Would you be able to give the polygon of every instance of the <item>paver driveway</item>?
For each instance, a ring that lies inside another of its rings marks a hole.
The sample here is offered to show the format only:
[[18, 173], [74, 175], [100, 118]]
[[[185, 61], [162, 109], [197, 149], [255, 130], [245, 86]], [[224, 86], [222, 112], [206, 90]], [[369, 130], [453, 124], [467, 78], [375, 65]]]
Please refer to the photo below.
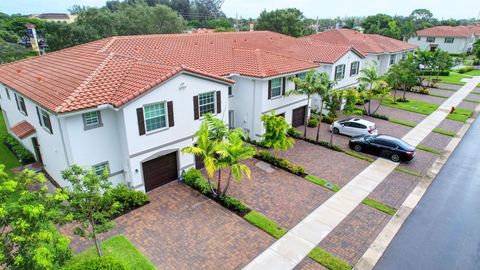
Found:
[[[272, 166], [262, 161], [255, 159], [251, 159], [244, 162], [251, 168], [251, 180], [244, 179], [242, 182], [233, 182], [230, 187], [227, 193], [245, 202], [250, 208], [263, 214], [276, 222], [281, 226], [290, 229], [304, 218], [331, 196], [333, 192], [310, 182], [302, 178]], [[224, 184], [228, 174], [225, 171], [223, 179]]]
[[370, 164], [369, 162], [352, 157], [340, 152], [335, 151], [297, 139], [294, 147], [286, 151], [277, 151], [277, 156], [287, 159], [294, 163], [304, 166], [307, 173], [312, 174], [341, 186], [345, 185], [347, 183]]
[[[117, 226], [104, 237], [121, 233], [131, 240], [140, 251], [145, 254], [158, 269], [241, 269], [266, 248], [274, 242], [273, 238], [241, 218], [190, 188], [178, 182], [173, 182], [148, 193], [151, 203], [116, 219]], [[81, 251], [92, 244], [74, 236], [71, 246], [77, 251]], [[69, 232], [69, 227], [62, 227], [61, 232]]]

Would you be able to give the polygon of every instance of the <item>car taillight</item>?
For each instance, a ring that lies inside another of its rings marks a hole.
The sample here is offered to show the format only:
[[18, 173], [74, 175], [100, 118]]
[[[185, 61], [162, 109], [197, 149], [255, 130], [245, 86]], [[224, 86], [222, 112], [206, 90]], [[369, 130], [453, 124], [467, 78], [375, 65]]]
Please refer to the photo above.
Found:
[[414, 152], [406, 152], [406, 155], [410, 157], [412, 157], [414, 154]]
[[371, 128], [369, 128], [368, 133], [371, 134], [373, 133], [373, 129]]

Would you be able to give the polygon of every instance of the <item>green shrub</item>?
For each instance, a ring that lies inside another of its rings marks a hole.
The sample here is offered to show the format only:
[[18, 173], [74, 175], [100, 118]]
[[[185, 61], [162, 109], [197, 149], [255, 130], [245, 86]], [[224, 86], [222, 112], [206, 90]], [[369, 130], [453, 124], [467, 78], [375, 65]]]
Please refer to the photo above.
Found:
[[288, 160], [276, 157], [269, 152], [265, 151], [261, 151], [257, 152], [256, 157], [266, 162], [283, 169], [292, 173], [303, 177], [305, 174], [305, 170], [303, 166], [298, 165], [294, 164], [289, 161]]
[[204, 195], [208, 195], [207, 196], [211, 194], [211, 190], [209, 182], [203, 176], [200, 171], [197, 170], [193, 168], [190, 168], [183, 176], [183, 182], [187, 185], [197, 190]]
[[114, 200], [120, 203], [122, 207], [121, 211], [131, 210], [137, 208], [146, 204], [150, 201], [146, 193], [130, 189], [126, 184], [120, 184], [113, 188], [109, 191]]
[[225, 195], [225, 196], [220, 197], [219, 199], [222, 205], [231, 210], [240, 213], [244, 213], [248, 211], [249, 209], [244, 203], [237, 199], [233, 197]]
[[23, 146], [16, 138], [9, 134], [6, 134], [3, 139], [3, 143], [12, 151], [19, 161], [23, 164], [27, 164], [31, 163], [35, 161], [35, 159], [32, 153]]
[[329, 142], [320, 140], [318, 142], [314, 140], [309, 138], [305, 138], [304, 140], [310, 143], [314, 144], [331, 149], [339, 152], [343, 152], [343, 150], [340, 146], [333, 144], [331, 148]]
[[[430, 93], [428, 88], [424, 87], [415, 87], [411, 89], [410, 92], [422, 94], [429, 95], [429, 93]], [[436, 82], [433, 82], [433, 79], [432, 82], [432, 83], [435, 83]], [[436, 84], [437, 83], [438, 83], [437, 81]]]
[[480, 65], [480, 59], [479, 58], [475, 58], [473, 61], [473, 65], [477, 66]]
[[371, 114], [369, 115], [365, 112], [367, 111], [363, 111], [364, 114], [369, 116], [375, 118], [388, 121], [389, 119], [389, 117], [385, 115], [377, 114]]
[[302, 137], [302, 133], [296, 129], [292, 127], [287, 130], [287, 135], [294, 138], [298, 138], [297, 139]]
[[319, 122], [319, 120], [315, 118], [310, 118], [308, 121], [307, 125], [309, 126], [307, 127], [317, 127]]
[[335, 120], [335, 118], [331, 116], [327, 115], [323, 115], [322, 120], [322, 122], [329, 124], [332, 124]]
[[473, 66], [466, 66], [468, 67], [464, 67], [456, 70], [453, 70], [458, 73], [463, 74], [471, 71], [474, 70]]
[[126, 265], [114, 258], [110, 256], [103, 256], [101, 257], [95, 257], [85, 260], [79, 262], [72, 265], [68, 265], [64, 267], [64, 270], [127, 270], [129, 269]]

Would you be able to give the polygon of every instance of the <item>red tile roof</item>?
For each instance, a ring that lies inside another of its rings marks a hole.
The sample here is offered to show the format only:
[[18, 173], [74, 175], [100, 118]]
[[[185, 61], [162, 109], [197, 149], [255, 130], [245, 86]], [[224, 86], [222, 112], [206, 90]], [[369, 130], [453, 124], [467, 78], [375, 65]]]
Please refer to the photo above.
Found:
[[333, 45], [329, 44], [313, 39], [300, 39], [299, 41], [304, 47], [306, 53], [309, 59], [311, 59], [315, 62], [328, 64], [332, 64], [339, 60], [343, 56], [348, 52], [352, 51], [358, 55], [362, 58], [366, 57], [352, 46]]
[[357, 31], [349, 29], [335, 29], [308, 36], [303, 38], [312, 41], [322, 44], [339, 46], [351, 46], [364, 55], [371, 54], [376, 54], [398, 52], [409, 50], [417, 48], [417, 46], [398, 40], [379, 35], [361, 33]]
[[18, 138], [22, 139], [34, 133], [35, 131], [35, 129], [31, 124], [24, 120], [18, 123], [11, 128], [11, 130]]
[[109, 104], [118, 107], [162, 82], [181, 72], [199, 74], [227, 83], [235, 82], [222, 76], [234, 74], [263, 78], [310, 69], [318, 66], [308, 56], [298, 39], [271, 32], [231, 32], [229, 33], [206, 33], [112, 37], [62, 50], [42, 56], [0, 66], [0, 82], [10, 87], [52, 111], [62, 113], [94, 107], [103, 104]]
[[456, 27], [448, 26], [440, 26], [424, 29], [416, 32], [417, 36], [421, 36], [444, 37], [469, 37], [473, 35], [480, 36], [480, 25], [470, 25], [466, 26], [454, 26]]

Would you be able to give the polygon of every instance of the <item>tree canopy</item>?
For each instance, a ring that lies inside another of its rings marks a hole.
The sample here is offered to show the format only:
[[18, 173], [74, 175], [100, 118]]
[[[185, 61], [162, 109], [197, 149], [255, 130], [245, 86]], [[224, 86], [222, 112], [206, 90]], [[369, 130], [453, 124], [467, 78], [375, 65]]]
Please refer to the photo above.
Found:
[[268, 30], [276, 32], [295, 37], [299, 37], [304, 35], [306, 30], [303, 21], [304, 17], [302, 12], [295, 8], [289, 8], [287, 9], [279, 9], [268, 12], [267, 10], [262, 11], [257, 21], [256, 30]]

